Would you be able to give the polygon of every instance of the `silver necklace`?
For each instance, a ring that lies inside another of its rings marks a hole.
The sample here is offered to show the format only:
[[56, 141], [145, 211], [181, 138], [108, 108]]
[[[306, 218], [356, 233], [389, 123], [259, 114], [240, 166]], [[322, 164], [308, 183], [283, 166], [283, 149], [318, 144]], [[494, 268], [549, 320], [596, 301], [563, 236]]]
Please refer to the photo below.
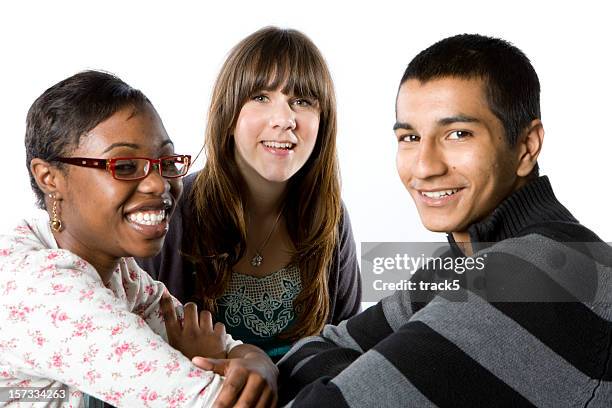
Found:
[[260, 246], [256, 251], [250, 262], [253, 267], [258, 267], [262, 264], [264, 259], [262, 255], [261, 255], [273, 233], [274, 232], [282, 214], [284, 207], [280, 211], [271, 229], [266, 238]]

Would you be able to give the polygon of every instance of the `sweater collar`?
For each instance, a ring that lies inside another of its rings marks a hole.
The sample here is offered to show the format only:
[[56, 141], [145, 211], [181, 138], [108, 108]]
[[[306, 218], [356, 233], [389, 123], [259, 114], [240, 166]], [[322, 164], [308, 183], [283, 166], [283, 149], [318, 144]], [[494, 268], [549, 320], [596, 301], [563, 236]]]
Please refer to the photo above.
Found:
[[[556, 198], [549, 180], [547, 176], [542, 176], [530, 182], [510, 195], [488, 216], [484, 219], [471, 225], [468, 229], [471, 242], [496, 242], [516, 236], [523, 230], [536, 223], [557, 221], [578, 223], [572, 215]], [[454, 244], [453, 234], [448, 234], [449, 241]]]

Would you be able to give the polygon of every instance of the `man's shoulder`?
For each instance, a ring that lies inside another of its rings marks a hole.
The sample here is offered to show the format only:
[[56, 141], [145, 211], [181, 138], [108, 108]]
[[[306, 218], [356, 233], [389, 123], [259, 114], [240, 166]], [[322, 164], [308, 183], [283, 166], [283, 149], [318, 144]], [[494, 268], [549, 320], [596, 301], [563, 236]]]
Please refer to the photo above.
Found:
[[531, 225], [515, 236], [504, 239], [491, 245], [485, 244], [483, 250], [478, 250], [475, 254], [498, 253], [520, 254], [523, 259], [529, 260], [548, 258], [552, 255], [562, 253], [563, 257], [583, 255], [607, 266], [612, 265], [612, 247], [605, 243], [591, 230], [577, 222], [555, 221], [548, 221]]
[[577, 302], [591, 304], [597, 301], [610, 300], [609, 292], [612, 288], [607, 277], [612, 271], [612, 247], [599, 239], [594, 233], [577, 223], [554, 223], [559, 225], [547, 224], [524, 231], [521, 235], [500, 241], [474, 254], [484, 260], [485, 269], [478, 276], [486, 281], [486, 289], [481, 290], [489, 301], [498, 302]]
[[493, 245], [486, 251], [516, 252], [517, 248], [523, 248], [534, 257], [545, 257], [562, 252], [564, 257], [581, 255], [586, 256], [598, 263], [608, 266], [612, 266], [612, 247], [606, 243], [596, 234], [588, 228], [578, 222], [556, 221], [548, 221], [530, 225], [514, 237], [505, 239]]
[[547, 221], [533, 224], [524, 229], [517, 237], [522, 237], [534, 234], [544, 236], [552, 240], [560, 242], [604, 242], [594, 232], [585, 226], [577, 222], [561, 221]]

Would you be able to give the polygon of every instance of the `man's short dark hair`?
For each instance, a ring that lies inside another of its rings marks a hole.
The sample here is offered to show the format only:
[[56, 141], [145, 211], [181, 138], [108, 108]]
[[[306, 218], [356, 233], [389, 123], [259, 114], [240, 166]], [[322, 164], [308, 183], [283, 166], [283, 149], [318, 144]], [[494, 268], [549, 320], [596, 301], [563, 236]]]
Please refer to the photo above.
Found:
[[89, 70], [79, 73], [61, 81], [45, 91], [31, 106], [27, 116], [25, 141], [26, 153], [26, 163], [30, 176], [30, 182], [37, 199], [37, 205], [44, 209], [44, 194], [38, 186], [30, 169], [30, 164], [33, 158], [39, 158], [61, 167], [63, 166], [56, 160], [77, 148], [82, 137], [99, 124], [123, 108], [132, 106], [136, 109], [151, 103], [142, 92], [133, 88], [114, 75], [105, 72]]
[[409, 64], [402, 78], [400, 86], [409, 79], [416, 79], [422, 82], [445, 77], [453, 77], [469, 79], [480, 78], [484, 81], [489, 107], [504, 125], [506, 139], [510, 146], [514, 146], [521, 134], [533, 119], [540, 119], [540, 86], [538, 77], [529, 60], [521, 50], [506, 41], [476, 34], [461, 34], [441, 40], [419, 53]]

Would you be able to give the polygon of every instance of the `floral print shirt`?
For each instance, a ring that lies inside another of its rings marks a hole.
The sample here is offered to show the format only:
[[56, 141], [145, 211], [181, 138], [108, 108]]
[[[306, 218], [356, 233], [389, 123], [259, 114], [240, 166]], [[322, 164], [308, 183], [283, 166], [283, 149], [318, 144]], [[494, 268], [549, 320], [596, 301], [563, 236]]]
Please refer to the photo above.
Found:
[[[163, 284], [153, 280], [130, 258], [123, 258], [106, 287], [93, 266], [68, 250], [58, 249], [46, 219], [42, 218], [33, 222], [23, 221], [9, 234], [0, 236], [0, 387], [1, 392], [0, 406], [83, 407], [83, 392], [118, 407], [199, 407], [212, 405], [224, 378], [196, 367], [184, 356], [168, 344], [159, 305], [160, 298], [165, 289]], [[12, 391], [24, 388], [63, 390], [64, 399], [20, 400]], [[228, 350], [242, 342], [234, 341], [229, 334], [226, 340]]]

